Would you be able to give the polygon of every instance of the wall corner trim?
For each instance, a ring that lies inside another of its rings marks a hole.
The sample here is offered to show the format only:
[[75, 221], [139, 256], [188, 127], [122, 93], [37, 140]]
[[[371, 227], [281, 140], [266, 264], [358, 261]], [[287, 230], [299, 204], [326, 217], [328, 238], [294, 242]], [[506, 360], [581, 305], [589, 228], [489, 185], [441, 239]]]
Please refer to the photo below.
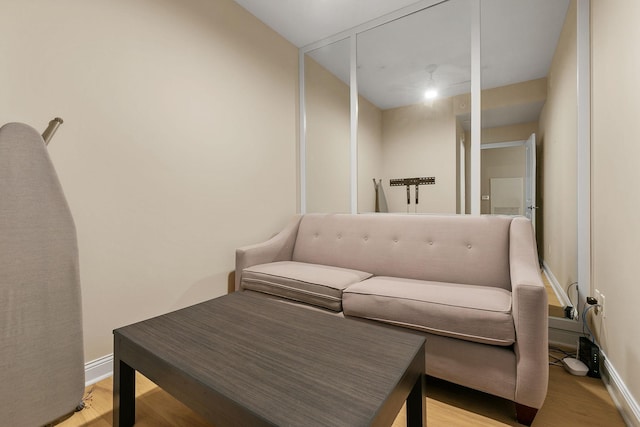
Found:
[[94, 360], [85, 363], [85, 387], [92, 385], [100, 381], [113, 375], [113, 353], [111, 353]]

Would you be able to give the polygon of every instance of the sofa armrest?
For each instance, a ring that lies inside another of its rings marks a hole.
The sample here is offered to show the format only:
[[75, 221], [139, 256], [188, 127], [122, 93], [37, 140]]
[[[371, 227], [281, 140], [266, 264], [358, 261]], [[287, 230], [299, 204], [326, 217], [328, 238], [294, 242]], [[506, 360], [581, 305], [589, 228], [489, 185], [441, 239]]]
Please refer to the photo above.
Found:
[[283, 230], [265, 242], [247, 246], [236, 249], [235, 289], [236, 291], [240, 289], [241, 276], [243, 269], [252, 266], [271, 262], [291, 260], [300, 221], [302, 216], [297, 214], [286, 226]]
[[510, 269], [512, 289], [512, 308], [516, 337], [514, 347], [517, 363], [515, 402], [534, 408], [540, 408], [546, 396], [548, 383], [548, 310], [547, 295], [541, 276], [534, 232], [530, 221], [526, 218], [518, 217], [513, 219], [510, 231]]

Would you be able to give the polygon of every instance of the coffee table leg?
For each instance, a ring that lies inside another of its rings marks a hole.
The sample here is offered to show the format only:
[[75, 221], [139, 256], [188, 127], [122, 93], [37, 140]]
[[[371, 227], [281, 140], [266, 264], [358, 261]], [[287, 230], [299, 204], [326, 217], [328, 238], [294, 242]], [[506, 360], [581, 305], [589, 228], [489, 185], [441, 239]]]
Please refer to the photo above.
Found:
[[420, 374], [407, 399], [406, 405], [407, 425], [409, 427], [426, 427], [426, 391], [425, 376], [424, 374]]
[[134, 425], [135, 421], [135, 370], [122, 361], [114, 357], [113, 397], [113, 427], [129, 427]]

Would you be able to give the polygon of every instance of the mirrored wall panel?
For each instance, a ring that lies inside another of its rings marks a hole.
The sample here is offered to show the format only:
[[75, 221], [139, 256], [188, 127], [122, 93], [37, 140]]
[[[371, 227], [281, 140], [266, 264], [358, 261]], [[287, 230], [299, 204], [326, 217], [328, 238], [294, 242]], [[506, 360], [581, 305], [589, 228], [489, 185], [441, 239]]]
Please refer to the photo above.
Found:
[[[575, 12], [569, 6], [570, 0], [537, 0], [533, 2], [506, 0], [482, 0], [479, 14], [473, 0], [446, 0], [372, 28], [370, 24], [344, 35], [344, 39], [307, 52], [304, 60], [306, 130], [305, 207], [306, 212], [349, 212], [353, 210], [351, 191], [356, 191], [356, 212], [471, 213], [471, 205], [482, 214], [522, 214], [540, 218], [542, 188], [536, 165], [550, 157], [539, 150], [543, 138], [576, 141]], [[480, 114], [481, 141], [471, 141], [471, 104], [472, 57], [479, 58], [481, 102]], [[353, 121], [349, 84], [353, 76], [357, 82], [358, 119]], [[479, 54], [473, 53], [477, 18], [480, 26]], [[471, 147], [482, 147], [479, 158], [475, 157], [472, 177]], [[470, 198], [471, 185], [480, 191], [480, 201]], [[355, 76], [351, 75], [351, 54], [356, 57]], [[357, 148], [357, 161], [352, 163], [351, 150], [354, 144]], [[575, 186], [568, 185], [568, 193], [575, 195]], [[554, 81], [563, 89], [550, 90]], [[566, 162], [566, 156], [558, 152], [556, 156]]]
[[350, 89], [349, 84], [350, 44], [348, 38], [306, 53], [304, 62], [306, 137], [306, 192], [307, 198], [306, 209], [307, 213], [350, 213]]
[[[469, 99], [471, 76], [471, 17], [469, 0], [450, 0], [361, 33], [357, 35], [357, 76], [359, 99], [358, 146], [358, 212], [369, 212], [386, 209], [391, 212], [428, 213], [455, 213], [461, 211], [464, 198], [464, 164], [461, 171], [460, 146], [465, 137], [465, 126], [469, 126]], [[413, 178], [436, 178], [420, 181], [396, 181]], [[382, 185], [375, 188], [374, 179]]]
[[[482, 58], [482, 101], [481, 212], [491, 214], [521, 214], [530, 217], [535, 226], [539, 254], [545, 263], [545, 269], [553, 272], [556, 294], [561, 296], [564, 304], [572, 304], [567, 296], [569, 284], [578, 281], [577, 173], [576, 168], [578, 131], [577, 36], [576, 2], [565, 0], [537, 0], [533, 2], [515, 2], [508, 0], [482, 0]], [[549, 297], [549, 316], [564, 317], [563, 307], [555, 297]], [[506, 14], [509, 20], [499, 19]]]
[[[535, 222], [538, 204], [539, 193], [536, 162], [540, 156], [538, 140], [544, 133], [546, 118], [556, 119], [549, 115], [548, 91], [549, 79], [556, 50], [564, 48], [559, 43], [570, 0], [538, 0], [534, 2], [515, 2], [508, 0], [483, 0], [481, 4], [482, 100], [481, 214], [526, 215]], [[571, 75], [576, 75], [575, 50], [561, 54], [570, 64]], [[575, 107], [577, 103], [575, 84], [570, 85], [573, 91], [563, 101]], [[577, 129], [577, 123], [574, 114], [570, 128]]]

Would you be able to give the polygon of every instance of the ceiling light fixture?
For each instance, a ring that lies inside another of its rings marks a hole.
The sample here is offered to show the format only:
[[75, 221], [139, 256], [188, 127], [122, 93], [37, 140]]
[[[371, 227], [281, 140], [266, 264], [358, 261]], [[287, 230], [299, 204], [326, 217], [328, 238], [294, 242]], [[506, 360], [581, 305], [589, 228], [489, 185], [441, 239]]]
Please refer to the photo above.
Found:
[[424, 96], [425, 99], [430, 100], [434, 99], [438, 97], [438, 91], [434, 88], [430, 88], [425, 91]]
[[429, 74], [429, 80], [426, 91], [424, 93], [424, 98], [427, 100], [432, 100], [438, 97], [439, 94], [433, 79], [433, 72], [439, 67], [435, 64], [431, 64], [425, 69]]

